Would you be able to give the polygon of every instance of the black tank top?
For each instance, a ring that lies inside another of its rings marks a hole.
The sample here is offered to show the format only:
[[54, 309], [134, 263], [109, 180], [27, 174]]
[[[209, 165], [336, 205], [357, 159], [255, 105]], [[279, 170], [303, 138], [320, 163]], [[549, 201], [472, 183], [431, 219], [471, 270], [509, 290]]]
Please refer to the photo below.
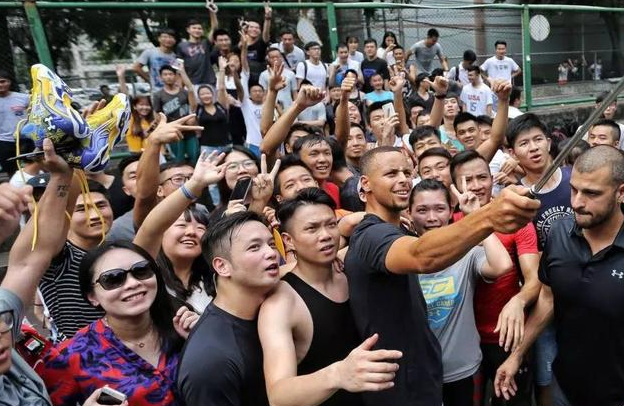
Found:
[[[313, 336], [307, 353], [298, 365], [297, 370], [297, 375], [303, 375], [315, 372], [345, 358], [356, 347], [361, 343], [355, 326], [348, 300], [342, 303], [333, 302], [290, 271], [282, 278], [299, 294], [310, 312], [313, 324]], [[340, 390], [320, 405], [324, 406], [355, 406], [363, 405], [359, 394]]]

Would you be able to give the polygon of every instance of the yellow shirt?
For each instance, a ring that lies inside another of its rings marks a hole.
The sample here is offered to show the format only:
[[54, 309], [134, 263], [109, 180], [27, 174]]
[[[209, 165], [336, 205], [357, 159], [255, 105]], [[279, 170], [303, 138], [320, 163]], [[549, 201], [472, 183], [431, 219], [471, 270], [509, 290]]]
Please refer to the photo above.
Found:
[[[141, 152], [145, 146], [146, 140], [148, 138], [143, 138], [141, 134], [134, 134], [134, 116], [131, 116], [128, 129], [126, 135], [126, 141], [128, 148], [129, 152]], [[145, 133], [149, 128], [151, 124], [149, 121], [142, 117], [140, 125], [143, 133]]]

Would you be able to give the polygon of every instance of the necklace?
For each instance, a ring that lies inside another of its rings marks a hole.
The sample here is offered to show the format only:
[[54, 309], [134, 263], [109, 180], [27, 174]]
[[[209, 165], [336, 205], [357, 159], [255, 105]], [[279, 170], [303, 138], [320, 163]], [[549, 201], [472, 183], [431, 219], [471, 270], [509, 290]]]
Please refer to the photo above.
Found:
[[[120, 341], [131, 344], [139, 348], [143, 349], [146, 345], [144, 341], [138, 341], [136, 342], [128, 340], [122, 339], [118, 337]], [[107, 317], [104, 317], [103, 320], [104, 324], [114, 332], [108, 321]], [[146, 334], [146, 338], [150, 337], [153, 330], [153, 324], [150, 324], [150, 326], [149, 330]]]

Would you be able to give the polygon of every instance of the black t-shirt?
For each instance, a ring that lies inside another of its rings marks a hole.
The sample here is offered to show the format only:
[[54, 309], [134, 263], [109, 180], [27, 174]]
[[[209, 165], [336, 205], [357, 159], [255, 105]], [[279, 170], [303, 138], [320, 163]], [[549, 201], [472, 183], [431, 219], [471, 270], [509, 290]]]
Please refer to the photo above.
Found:
[[416, 275], [399, 275], [390, 273], [385, 266], [385, 259], [392, 244], [398, 239], [407, 235], [406, 231], [384, 221], [374, 215], [368, 214], [353, 232], [345, 260], [345, 268], [349, 283], [350, 302], [358, 331], [362, 339], [369, 337], [375, 333], [379, 333], [379, 341], [374, 349], [389, 349], [403, 351], [403, 356], [398, 362], [400, 366], [394, 381], [395, 385], [391, 390], [362, 393], [366, 405], [373, 406], [383, 405], [404, 406], [437, 406], [442, 404], [442, 366], [440, 345], [429, 327], [426, 312], [426, 304]]
[[202, 106], [198, 107], [197, 118], [198, 125], [204, 127], [201, 133], [200, 141], [200, 145], [205, 146], [223, 146], [233, 143], [229, 132], [228, 117], [228, 112], [219, 103], [215, 103], [215, 114], [208, 114]]
[[370, 84], [370, 79], [374, 74], [378, 73], [382, 75], [383, 79], [390, 79], [387, 62], [385, 60], [378, 58], [373, 59], [372, 61], [365, 58], [361, 64], [361, 69], [364, 79], [363, 93], [368, 93], [374, 90]]
[[182, 352], [179, 364], [177, 386], [183, 400], [187, 406], [268, 406], [263, 371], [262, 351], [257, 330], [257, 322], [240, 319], [217, 307], [214, 303], [209, 303], [188, 339]]
[[122, 174], [116, 172], [114, 181], [109, 188], [108, 191], [110, 195], [110, 202], [113, 212], [114, 219], [118, 218], [133, 208], [134, 202], [134, 198], [126, 194], [123, 190]]
[[552, 289], [554, 301], [554, 322], [558, 347], [558, 352], [553, 365], [554, 374], [560, 386], [571, 404], [581, 406], [624, 406], [624, 227], [621, 228], [613, 244], [592, 256], [589, 245], [576, 224], [573, 215], [554, 220], [541, 259], [539, 275], [540, 281]]
[[259, 75], [262, 71], [266, 69], [266, 60], [265, 62], [266, 51], [269, 44], [265, 42], [261, 37], [253, 44], [248, 45], [248, 52], [247, 57], [249, 64], [251, 74]]
[[184, 61], [184, 67], [190, 79], [193, 84], [208, 84], [215, 85], [216, 81], [216, 77], [210, 59], [210, 54], [212, 50], [212, 44], [205, 39], [197, 43], [192, 43], [186, 40], [179, 43], [176, 52]]

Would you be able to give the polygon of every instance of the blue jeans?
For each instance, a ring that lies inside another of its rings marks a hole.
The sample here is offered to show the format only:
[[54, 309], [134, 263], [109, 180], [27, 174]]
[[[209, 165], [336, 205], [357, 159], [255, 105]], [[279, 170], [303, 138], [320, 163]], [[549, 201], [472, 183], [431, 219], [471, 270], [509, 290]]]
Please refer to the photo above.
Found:
[[552, 369], [552, 364], [557, 353], [557, 345], [554, 325], [551, 322], [538, 337], [534, 345], [535, 363], [535, 381], [538, 386], [550, 386], [553, 378]]
[[[218, 153], [229, 152], [232, 148], [232, 143], [224, 146], [206, 146], [204, 145], [200, 146], [201, 152], [205, 151], [209, 154], [215, 151]], [[219, 205], [220, 201], [220, 196], [217, 185], [209, 185], [209, 192], [213, 203], [215, 207]]]

